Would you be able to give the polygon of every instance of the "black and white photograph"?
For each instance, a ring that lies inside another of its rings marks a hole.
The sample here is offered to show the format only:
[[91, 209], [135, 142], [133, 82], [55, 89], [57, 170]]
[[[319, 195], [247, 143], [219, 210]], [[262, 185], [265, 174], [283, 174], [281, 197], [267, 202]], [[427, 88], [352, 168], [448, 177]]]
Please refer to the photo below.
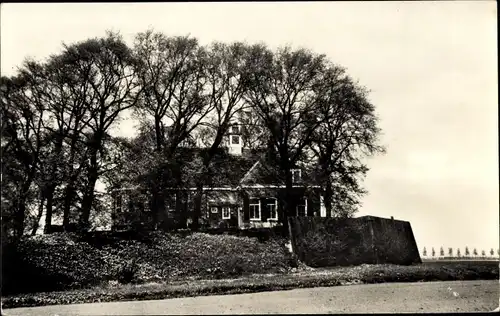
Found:
[[497, 1], [331, 1], [2, 3], [0, 7], [1, 193], [1, 313], [8, 316], [119, 315], [318, 314], [499, 312], [500, 308], [500, 246]]

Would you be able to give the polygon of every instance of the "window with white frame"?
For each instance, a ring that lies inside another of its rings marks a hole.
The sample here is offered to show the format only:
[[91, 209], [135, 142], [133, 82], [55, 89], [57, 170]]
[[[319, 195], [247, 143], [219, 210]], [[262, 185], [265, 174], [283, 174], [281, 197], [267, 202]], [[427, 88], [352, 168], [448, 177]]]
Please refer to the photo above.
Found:
[[215, 213], [214, 214], [218, 213], [218, 208], [214, 206], [212, 206], [211, 209], [211, 213]]
[[255, 198], [251, 198], [250, 200], [249, 207], [250, 219], [253, 220], [259, 220], [261, 219], [260, 200], [261, 199]]
[[222, 210], [222, 219], [230, 219], [230, 208], [228, 207], [223, 207]]
[[277, 205], [277, 200], [276, 198], [272, 198], [273, 202], [267, 204], [267, 206], [269, 210], [269, 220], [278, 220]]
[[291, 172], [292, 178], [292, 182], [297, 183], [295, 182], [300, 182], [301, 180], [301, 170], [299, 169], [292, 169]]
[[231, 144], [235, 145], [239, 145], [240, 143], [240, 137], [237, 135], [232, 135], [231, 138]]
[[307, 198], [304, 197], [304, 198], [299, 201], [296, 206], [296, 215], [298, 216], [302, 216], [302, 217], [307, 215]]

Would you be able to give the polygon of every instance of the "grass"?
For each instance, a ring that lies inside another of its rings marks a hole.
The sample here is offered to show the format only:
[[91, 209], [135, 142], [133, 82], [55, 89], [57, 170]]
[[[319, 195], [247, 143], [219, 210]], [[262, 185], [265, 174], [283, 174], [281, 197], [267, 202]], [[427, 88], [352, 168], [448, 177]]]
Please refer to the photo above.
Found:
[[426, 263], [409, 266], [385, 265], [365, 265], [324, 269], [302, 268], [291, 273], [279, 274], [259, 274], [233, 279], [224, 279], [198, 280], [189, 277], [183, 281], [178, 281], [167, 283], [127, 284], [123, 285], [115, 283], [92, 288], [57, 292], [42, 292], [31, 294], [23, 294], [4, 297], [2, 301], [2, 307], [7, 308], [65, 304], [139, 300], [148, 300], [207, 295], [247, 293], [324, 286], [394, 282], [408, 282], [495, 279], [499, 277], [498, 261], [494, 262], [452, 262]]

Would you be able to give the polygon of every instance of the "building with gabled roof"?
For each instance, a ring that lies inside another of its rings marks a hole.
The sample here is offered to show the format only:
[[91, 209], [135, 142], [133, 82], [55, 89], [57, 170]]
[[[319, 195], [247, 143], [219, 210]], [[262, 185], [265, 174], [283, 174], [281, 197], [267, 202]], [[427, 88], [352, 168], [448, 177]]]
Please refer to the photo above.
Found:
[[[200, 219], [202, 227], [219, 228], [223, 227], [242, 228], [271, 227], [280, 225], [285, 187], [284, 181], [280, 180], [275, 166], [269, 163], [267, 150], [250, 150], [243, 147], [240, 130], [232, 127], [224, 143], [224, 147], [219, 150], [212, 163], [212, 172], [203, 187], [202, 215]], [[113, 228], [118, 229], [136, 225], [147, 226], [151, 223], [150, 198], [139, 185], [112, 191], [113, 201]], [[322, 203], [320, 186], [316, 183], [314, 172], [305, 166], [296, 166], [292, 170], [293, 189], [292, 200], [288, 201], [295, 211], [293, 216], [326, 216], [326, 211]], [[166, 228], [184, 228], [189, 225], [193, 214], [196, 185], [192, 176], [179, 187], [166, 188], [165, 211], [160, 214], [161, 225]], [[202, 148], [181, 148], [184, 164], [200, 156]]]

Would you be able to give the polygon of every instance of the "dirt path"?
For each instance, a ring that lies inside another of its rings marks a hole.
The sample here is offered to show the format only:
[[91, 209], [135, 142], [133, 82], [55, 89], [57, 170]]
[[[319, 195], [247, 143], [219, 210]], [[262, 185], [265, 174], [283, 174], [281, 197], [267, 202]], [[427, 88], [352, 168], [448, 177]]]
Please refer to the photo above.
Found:
[[498, 281], [453, 281], [448, 282], [394, 283], [312, 288], [248, 294], [196, 297], [149, 301], [118, 302], [66, 305], [8, 309], [3, 311], [3, 315], [40, 315], [114, 315], [179, 314], [229, 314], [300, 313], [387, 313], [410, 312], [458, 312], [491, 311], [499, 306], [500, 288]]

